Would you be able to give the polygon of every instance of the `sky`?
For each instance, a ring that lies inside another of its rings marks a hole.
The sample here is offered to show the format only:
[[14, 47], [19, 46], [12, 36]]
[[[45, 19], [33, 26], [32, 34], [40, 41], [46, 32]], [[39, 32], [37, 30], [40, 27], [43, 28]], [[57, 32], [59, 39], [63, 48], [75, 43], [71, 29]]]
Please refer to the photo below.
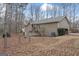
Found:
[[[61, 17], [63, 14], [62, 10], [63, 11], [62, 5], [63, 6], [65, 5], [62, 3], [28, 3], [28, 4], [24, 12], [25, 15], [27, 19], [29, 19], [31, 15], [30, 14], [30, 5], [32, 5], [33, 11], [32, 11], [33, 13], [35, 8], [40, 8], [40, 13], [42, 13], [43, 17], [46, 18], [46, 10], [48, 13], [48, 18], [52, 17], [51, 14], [53, 15], [54, 12], [52, 11], [57, 11], [56, 14], [57, 17], [60, 13]], [[76, 20], [79, 20], [79, 4], [77, 3], [76, 2], [75, 12], [76, 18], [75, 16]], [[70, 7], [68, 7], [66, 13], [68, 14], [67, 17], [71, 16], [69, 15], [70, 13], [70, 8], [69, 10]], [[71, 9], [75, 8], [74, 7], [73, 5]], [[38, 9], [36, 12], [38, 13]], [[72, 16], [73, 19], [73, 14]], [[54, 6], [55, 4], [55, 8]], [[71, 12], [73, 13], [73, 11]], [[35, 17], [34, 15], [33, 17]], [[68, 6], [68, 3], [67, 4]], [[5, 9], [4, 8], [4, 10], [5, 10]]]
[[[32, 6], [34, 10], [34, 8], [40, 8], [41, 12], [45, 13], [47, 10], [49, 14], [48, 17], [51, 17], [51, 13], [53, 13], [52, 10], [55, 10], [55, 11], [57, 10], [57, 14], [56, 14], [58, 16], [59, 11], [61, 16], [63, 13], [62, 11], [63, 11], [63, 8], [62, 7], [64, 5], [63, 3], [31, 3]], [[73, 9], [75, 7], [75, 15], [77, 16], [75, 18], [76, 20], [79, 20], [79, 4], [77, 3], [75, 4], [76, 6], [72, 6], [72, 8], [71, 9]], [[30, 4], [28, 4], [28, 6], [27, 6], [27, 10], [26, 10], [27, 12], [25, 12], [26, 13], [26, 16], [29, 16], [30, 11], [29, 10], [30, 10], [29, 8], [30, 8]], [[70, 9], [69, 9], [70, 7], [67, 8], [66, 12], [67, 14], [71, 12], [69, 11]], [[72, 17], [75, 16], [73, 15], [73, 11], [72, 11]], [[55, 4], [56, 8], [54, 7]], [[67, 15], [69, 17], [70, 15]], [[68, 3], [66, 5], [68, 5]], [[45, 18], [46, 18], [46, 15]], [[55, 10], [55, 9], [57, 9]], [[37, 13], [39, 13], [37, 12]]]

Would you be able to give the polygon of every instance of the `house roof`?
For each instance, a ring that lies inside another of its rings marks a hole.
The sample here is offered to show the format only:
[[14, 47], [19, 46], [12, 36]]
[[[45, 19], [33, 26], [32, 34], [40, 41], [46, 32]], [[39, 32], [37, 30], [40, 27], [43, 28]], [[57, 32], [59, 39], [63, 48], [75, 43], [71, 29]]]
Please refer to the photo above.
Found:
[[[65, 16], [59, 16], [55, 18], [52, 17], [47, 19], [36, 21], [35, 21], [30, 24], [39, 24], [52, 23], [57, 23], [61, 21], [65, 18], [67, 19], [68, 18]], [[68, 21], [69, 20], [67, 20], [67, 21]]]

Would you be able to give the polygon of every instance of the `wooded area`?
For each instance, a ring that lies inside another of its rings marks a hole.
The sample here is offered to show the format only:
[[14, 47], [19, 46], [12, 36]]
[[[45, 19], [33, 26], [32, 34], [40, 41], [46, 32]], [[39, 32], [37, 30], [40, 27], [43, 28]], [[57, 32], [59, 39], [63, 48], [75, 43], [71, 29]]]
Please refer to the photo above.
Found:
[[[17, 39], [19, 43], [20, 43], [22, 39], [28, 39], [29, 37], [29, 42], [31, 42], [30, 32], [32, 35], [32, 32], [36, 32], [37, 34], [37, 31], [40, 35], [41, 38], [41, 34], [44, 35], [45, 29], [46, 28], [40, 27], [40, 25], [31, 24], [34, 22], [39, 22], [40, 24], [40, 20], [44, 20], [45, 21], [50, 19], [48, 18], [53, 18], [51, 19], [55, 21], [56, 17], [63, 16], [65, 17], [63, 19], [67, 18], [65, 19], [68, 20], [69, 24], [68, 22], [69, 26], [69, 29], [65, 28], [67, 29], [63, 28], [59, 28], [59, 29], [69, 30], [63, 33], [69, 34], [67, 33], [79, 33], [79, 10], [78, 12], [79, 8], [79, 4], [77, 3], [57, 3], [59, 4], [55, 3], [43, 3], [45, 4], [38, 3], [34, 4], [36, 3], [2, 3], [4, 4], [0, 4], [0, 34], [1, 40], [3, 36], [4, 41], [3, 39], [4, 43], [4, 48], [8, 48], [8, 42], [7, 44], [8, 40], [6, 39], [11, 38], [12, 40], [12, 38], [16, 40], [15, 36], [16, 37], [17, 35], [18, 39]], [[31, 30], [27, 27], [30, 27], [30, 23], [32, 28]], [[52, 35], [56, 36], [53, 31], [52, 30]], [[63, 32], [61, 30], [59, 31]], [[41, 39], [43, 39], [42, 37]]]
[[[78, 14], [78, 7], [77, 7], [79, 4], [75, 4], [69, 3], [65, 4], [67, 3], [63, 3], [57, 4], [60, 6], [57, 6], [57, 5], [53, 3], [54, 4], [43, 4], [45, 5], [45, 9], [47, 10], [43, 11], [42, 12], [42, 7], [38, 6], [39, 7], [34, 7], [33, 4], [27, 4], [29, 3], [24, 4], [20, 3], [15, 4], [17, 3], [13, 4], [15, 3], [10, 3], [6, 4], [0, 4], [0, 11], [1, 9], [0, 14], [1, 14], [0, 19], [0, 24], [2, 24], [1, 27], [5, 27], [3, 29], [10, 33], [11, 32], [19, 32], [23, 26], [23, 24], [24, 22], [29, 20], [32, 21], [37, 21], [42, 20], [46, 18], [53, 17], [54, 18], [58, 16], [67, 16], [69, 21], [70, 21], [71, 27], [74, 28], [78, 28], [79, 26], [79, 22], [78, 17], [79, 19]], [[0, 33], [1, 32], [4, 30], [0, 29]]]

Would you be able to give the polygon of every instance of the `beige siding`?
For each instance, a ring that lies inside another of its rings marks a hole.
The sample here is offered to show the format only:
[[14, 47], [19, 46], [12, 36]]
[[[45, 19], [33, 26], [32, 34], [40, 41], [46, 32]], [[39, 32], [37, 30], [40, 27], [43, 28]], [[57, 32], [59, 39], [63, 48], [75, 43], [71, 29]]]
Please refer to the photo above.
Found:
[[69, 30], [69, 25], [66, 19], [64, 17], [64, 20], [60, 21], [58, 24], [58, 28], [68, 28]]
[[57, 36], [57, 23], [51, 23], [49, 24], [42, 24], [41, 23], [40, 28], [44, 28], [45, 30], [45, 34], [48, 35], [49, 35], [50, 32], [55, 32]]

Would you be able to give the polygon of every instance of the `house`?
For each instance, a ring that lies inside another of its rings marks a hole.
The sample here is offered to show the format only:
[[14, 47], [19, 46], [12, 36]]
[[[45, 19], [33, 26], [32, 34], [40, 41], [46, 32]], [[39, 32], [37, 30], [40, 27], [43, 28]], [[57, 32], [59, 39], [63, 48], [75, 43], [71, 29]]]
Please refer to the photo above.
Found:
[[[61, 30], [62, 28], [67, 30], [68, 32], [69, 30], [69, 22], [67, 17], [65, 16], [59, 16], [54, 19], [52, 17], [44, 20], [35, 21], [31, 22], [29, 26], [27, 27], [32, 30], [30, 31], [33, 32], [37, 33], [42, 36], [47, 36], [56, 35], [57, 37], [58, 33], [58, 29], [60, 28]], [[27, 29], [26, 28], [26, 30], [27, 30]]]

